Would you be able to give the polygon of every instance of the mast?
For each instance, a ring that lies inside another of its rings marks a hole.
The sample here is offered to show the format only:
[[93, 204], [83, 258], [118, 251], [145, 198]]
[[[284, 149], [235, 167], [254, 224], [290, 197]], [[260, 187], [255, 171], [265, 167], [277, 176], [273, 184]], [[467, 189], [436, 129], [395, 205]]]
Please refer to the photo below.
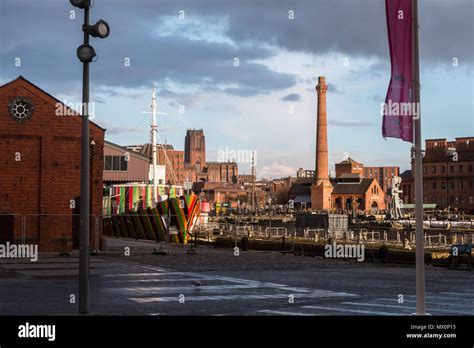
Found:
[[156, 90], [157, 89], [153, 88], [152, 97], [152, 102], [151, 106], [152, 110], [152, 122], [151, 126], [152, 134], [152, 166], [153, 166], [152, 170], [153, 180], [153, 206], [156, 206], [157, 202], [158, 202], [157, 193], [156, 167], [157, 163], [156, 152], [157, 125], [156, 120]]
[[254, 156], [255, 156], [255, 152], [253, 150], [252, 155], [252, 187], [251, 200], [252, 212], [256, 211], [255, 210], [255, 186], [256, 174]]

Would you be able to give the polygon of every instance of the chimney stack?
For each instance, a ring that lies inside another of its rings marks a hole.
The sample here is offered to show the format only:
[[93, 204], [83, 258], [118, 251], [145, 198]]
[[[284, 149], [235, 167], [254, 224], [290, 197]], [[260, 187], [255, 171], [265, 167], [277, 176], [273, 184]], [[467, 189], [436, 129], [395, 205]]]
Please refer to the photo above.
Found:
[[328, 154], [327, 131], [326, 93], [327, 87], [324, 76], [318, 76], [318, 85], [316, 86], [317, 96], [317, 114], [316, 137], [316, 162], [315, 160], [316, 170], [315, 181], [312, 186], [311, 191], [312, 210], [329, 210], [331, 205], [331, 200], [332, 186], [329, 179], [328, 170]]
[[316, 86], [317, 96], [317, 112], [316, 147], [316, 182], [317, 184], [324, 180], [328, 180], [328, 157], [327, 134], [327, 123], [326, 100], [326, 95], [327, 87], [324, 76], [320, 76], [318, 79], [318, 85]]

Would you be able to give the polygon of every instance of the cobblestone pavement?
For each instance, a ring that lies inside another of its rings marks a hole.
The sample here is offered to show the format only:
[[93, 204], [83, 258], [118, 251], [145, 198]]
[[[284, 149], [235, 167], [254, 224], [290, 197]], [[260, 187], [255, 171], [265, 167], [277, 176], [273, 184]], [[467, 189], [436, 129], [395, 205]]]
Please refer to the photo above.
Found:
[[[188, 254], [189, 247], [177, 247], [173, 246], [170, 255], [154, 255], [149, 251], [131, 250], [130, 256], [125, 256], [123, 252], [107, 252], [91, 258], [91, 304], [92, 314], [167, 315], [407, 315], [413, 313], [415, 308], [415, 269], [411, 266], [399, 266], [338, 260], [328, 260], [318, 257], [296, 256], [274, 252], [241, 251], [236, 257], [233, 250], [223, 250], [200, 246], [195, 254]], [[77, 295], [77, 277], [78, 259], [76, 253], [69, 257], [42, 254], [36, 263], [14, 260], [2, 260], [0, 267], [0, 315], [62, 314], [77, 314], [77, 303], [70, 303], [71, 295]], [[470, 272], [455, 271], [427, 266], [427, 308], [432, 315], [474, 315], [473, 300], [474, 275]], [[399, 304], [400, 295], [404, 296], [403, 302]]]

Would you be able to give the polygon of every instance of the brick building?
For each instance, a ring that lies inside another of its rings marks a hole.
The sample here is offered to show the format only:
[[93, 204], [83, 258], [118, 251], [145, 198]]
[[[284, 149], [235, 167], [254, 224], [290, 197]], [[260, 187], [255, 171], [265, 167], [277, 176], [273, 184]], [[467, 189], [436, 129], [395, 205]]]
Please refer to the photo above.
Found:
[[237, 182], [242, 185], [247, 186], [251, 185], [256, 179], [256, 176], [251, 174], [239, 174], [237, 177]]
[[206, 162], [205, 141], [205, 137], [202, 129], [198, 130], [194, 129], [188, 129], [185, 138], [185, 149], [184, 153], [185, 165], [185, 169], [190, 181], [195, 182], [201, 181], [208, 182], [237, 183], [238, 173], [238, 167], [237, 163], [233, 161], [225, 162]]
[[188, 166], [190, 165], [195, 166], [195, 170], [201, 173], [206, 163], [206, 156], [205, 137], [202, 129], [188, 129], [186, 133], [185, 140], [185, 162]]
[[[347, 158], [341, 162], [335, 164], [336, 173], [336, 177], [329, 178], [331, 186], [330, 195], [326, 198], [327, 202], [328, 210], [340, 212], [357, 212], [374, 213], [385, 210], [387, 206], [385, 199], [385, 192], [376, 177], [364, 177], [364, 168], [362, 163], [358, 162], [351, 158]], [[289, 199], [293, 200], [296, 204], [301, 204], [305, 206], [309, 206], [311, 199], [311, 186], [314, 178], [297, 178], [289, 190]]]
[[339, 177], [343, 174], [358, 174], [363, 175], [363, 164], [354, 160], [355, 159], [353, 159], [349, 157], [340, 162], [335, 164], [336, 176], [337, 177]]
[[[185, 182], [197, 182], [201, 181], [206, 182], [237, 183], [238, 171], [238, 165], [234, 162], [206, 162], [205, 141], [203, 130], [188, 129], [185, 138], [185, 151], [175, 150], [172, 145], [157, 144], [157, 164], [166, 166], [166, 182], [170, 181], [176, 185], [184, 185]], [[129, 149], [151, 158], [152, 154], [152, 145], [148, 143], [141, 145], [130, 145], [125, 147]]]
[[[423, 181], [424, 203], [434, 203], [441, 209], [445, 209], [449, 208], [452, 211], [462, 211], [468, 213], [474, 213], [474, 137], [461, 137], [449, 142], [445, 139], [427, 139], [425, 142], [426, 151], [423, 160]], [[405, 203], [414, 203], [414, 169], [412, 164], [412, 170], [405, 172], [402, 176], [402, 198]]]
[[[174, 149], [173, 145], [167, 144], [157, 144], [157, 164], [165, 167], [165, 182], [171, 182], [175, 185], [182, 186], [188, 180], [189, 174], [186, 169], [184, 163], [184, 151]], [[152, 143], [147, 143], [142, 145], [132, 145], [126, 146], [126, 148], [138, 153], [149, 158], [150, 162], [152, 161]]]
[[[0, 242], [10, 241], [20, 242], [22, 238], [22, 227], [19, 221], [23, 215], [25, 239], [26, 243], [38, 243], [40, 251], [70, 250], [78, 247], [79, 223], [80, 191], [81, 130], [82, 118], [54, 97], [20, 76], [16, 79], [0, 86], [0, 213], [4, 214], [0, 219]], [[91, 196], [91, 214], [100, 215], [102, 211], [102, 193], [104, 129], [91, 122], [90, 126]], [[96, 241], [100, 240], [100, 226], [99, 229], [91, 228], [91, 238], [92, 248], [97, 247]], [[94, 218], [90, 223], [94, 228]], [[9, 214], [22, 214], [14, 217]]]
[[383, 166], [381, 167], [363, 167], [363, 176], [366, 178], [376, 178], [382, 188], [383, 192], [387, 192], [387, 189], [391, 187], [391, 178], [394, 176], [399, 176], [400, 174], [398, 166]]
[[331, 195], [331, 208], [337, 211], [343, 211], [350, 212], [354, 211], [375, 212], [386, 209], [385, 198], [385, 194], [377, 180], [374, 178], [365, 178], [357, 173], [352, 174], [348, 173], [344, 173], [339, 177], [333, 180], [333, 188]]

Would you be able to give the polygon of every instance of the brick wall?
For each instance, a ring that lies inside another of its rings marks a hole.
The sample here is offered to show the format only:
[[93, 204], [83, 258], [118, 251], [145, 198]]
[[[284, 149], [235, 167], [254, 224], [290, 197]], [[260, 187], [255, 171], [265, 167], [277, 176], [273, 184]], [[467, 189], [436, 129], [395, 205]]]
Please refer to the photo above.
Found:
[[[0, 213], [11, 213], [27, 215], [25, 219], [25, 228], [27, 241], [40, 243], [40, 251], [71, 249], [73, 239], [78, 237], [77, 231], [79, 219], [74, 217], [73, 213], [79, 214], [80, 178], [80, 156], [81, 116], [56, 116], [56, 105], [59, 101], [23, 78], [19, 78], [0, 87], [0, 167]], [[96, 142], [91, 147], [91, 214], [101, 215], [102, 197], [102, 181], [104, 134], [105, 130], [92, 123], [90, 129], [90, 140]], [[19, 96], [27, 98], [33, 104], [34, 110], [31, 118], [23, 123], [16, 122], [8, 113], [8, 105], [14, 98]], [[21, 230], [15, 226], [14, 237], [17, 241], [21, 240]], [[74, 200], [76, 207], [71, 207], [71, 200]]]

